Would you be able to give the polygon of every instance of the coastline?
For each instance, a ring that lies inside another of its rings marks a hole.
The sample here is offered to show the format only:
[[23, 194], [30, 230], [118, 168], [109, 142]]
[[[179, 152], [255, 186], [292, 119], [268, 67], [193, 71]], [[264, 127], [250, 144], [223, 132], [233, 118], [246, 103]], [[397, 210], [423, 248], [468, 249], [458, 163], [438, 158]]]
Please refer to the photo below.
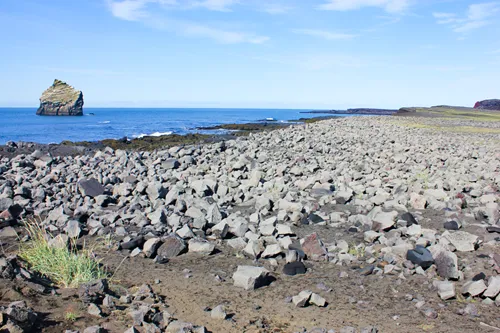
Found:
[[[12, 157], [21, 154], [30, 154], [37, 150], [50, 153], [56, 156], [73, 156], [83, 154], [88, 154], [107, 147], [114, 149], [120, 149], [142, 151], [140, 150], [149, 151], [179, 145], [183, 146], [187, 145], [211, 143], [234, 139], [238, 137], [247, 136], [251, 134], [266, 131], [270, 131], [300, 124], [311, 123], [328, 119], [342, 118], [338, 116], [321, 116], [323, 117], [302, 118], [285, 122], [263, 122], [265, 121], [239, 124], [223, 124], [207, 127], [201, 127], [194, 129], [204, 133], [171, 134], [156, 136], [148, 136], [146, 135], [136, 138], [106, 139], [94, 141], [74, 141], [65, 140], [59, 143], [47, 144], [32, 142], [9, 142], [5, 145], [0, 145], [0, 157]], [[212, 130], [215, 133], [205, 133]]]

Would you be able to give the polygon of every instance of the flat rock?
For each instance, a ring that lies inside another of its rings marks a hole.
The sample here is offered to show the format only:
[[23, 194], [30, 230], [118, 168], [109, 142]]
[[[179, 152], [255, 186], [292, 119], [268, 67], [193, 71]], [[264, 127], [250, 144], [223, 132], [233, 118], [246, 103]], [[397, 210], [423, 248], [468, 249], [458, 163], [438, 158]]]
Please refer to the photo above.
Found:
[[477, 296], [483, 293], [487, 288], [486, 283], [485, 285], [484, 280], [480, 280], [478, 281], [470, 281], [464, 284], [461, 290], [462, 294], [468, 294], [472, 296]]
[[470, 252], [475, 250], [475, 246], [478, 240], [478, 236], [469, 233], [464, 231], [459, 231], [447, 234], [445, 237], [458, 251], [463, 252]]
[[494, 298], [498, 295], [500, 294], [500, 276], [492, 276], [488, 281], [488, 287], [486, 291], [484, 292], [483, 296], [485, 297]]

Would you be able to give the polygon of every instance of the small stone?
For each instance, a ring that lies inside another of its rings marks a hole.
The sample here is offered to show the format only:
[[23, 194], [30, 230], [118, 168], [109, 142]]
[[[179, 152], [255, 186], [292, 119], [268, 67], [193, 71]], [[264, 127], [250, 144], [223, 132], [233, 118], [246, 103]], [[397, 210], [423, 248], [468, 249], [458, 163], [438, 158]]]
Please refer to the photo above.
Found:
[[101, 312], [101, 310], [96, 304], [92, 303], [88, 305], [87, 311], [91, 316], [101, 317], [102, 310]]
[[156, 253], [157, 249], [160, 245], [161, 243], [161, 239], [159, 238], [151, 238], [146, 241], [143, 246], [143, 251], [146, 257], [148, 258], [152, 258]]
[[312, 292], [307, 290], [303, 291], [302, 291], [297, 295], [292, 298], [292, 301], [296, 307], [305, 307], [307, 304], [312, 294]]
[[409, 227], [413, 225], [418, 224], [417, 220], [415, 218], [411, 213], [407, 212], [406, 212], [401, 215], [400, 219], [406, 221], [406, 226]]
[[438, 294], [442, 300], [446, 300], [450, 299], [455, 298], [456, 295], [455, 290], [455, 284], [451, 282], [447, 281], [440, 281], [437, 286], [438, 290]]
[[449, 221], [444, 223], [443, 227], [448, 230], [451, 230], [455, 231], [460, 229], [460, 226], [458, 222], [454, 221]]
[[222, 305], [218, 305], [218, 306], [211, 310], [211, 318], [222, 320], [224, 320], [227, 318], [227, 314], [224, 309], [224, 306]]
[[326, 305], [326, 300], [322, 297], [319, 295], [315, 293], [312, 293], [310, 298], [309, 301], [310, 304], [313, 304], [319, 307], [325, 307]]
[[425, 309], [421, 309], [421, 313], [427, 318], [432, 319], [436, 319], [438, 316], [438, 314], [434, 309], [430, 308], [423, 308]]
[[105, 333], [106, 331], [105, 329], [101, 327], [96, 325], [97, 326], [94, 326], [88, 327], [84, 329], [83, 333]]

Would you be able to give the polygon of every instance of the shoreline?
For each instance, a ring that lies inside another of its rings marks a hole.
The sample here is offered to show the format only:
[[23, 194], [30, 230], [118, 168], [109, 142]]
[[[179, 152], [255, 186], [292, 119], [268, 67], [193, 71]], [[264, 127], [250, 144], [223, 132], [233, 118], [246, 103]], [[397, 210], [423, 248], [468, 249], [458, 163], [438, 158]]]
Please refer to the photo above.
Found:
[[254, 133], [279, 129], [302, 124], [312, 123], [328, 119], [332, 119], [343, 118], [339, 116], [324, 116], [322, 117], [302, 118], [285, 122], [264, 121], [248, 123], [221, 124], [208, 127], [199, 127], [195, 129], [198, 131], [217, 131], [224, 130], [224, 133], [202, 133], [172, 134], [157, 136], [144, 136], [136, 138], [106, 139], [94, 141], [73, 141], [65, 140], [58, 143], [52, 143], [46, 144], [42, 143], [21, 141], [15, 142], [8, 142], [4, 145], [0, 145], [0, 157], [12, 157], [22, 154], [30, 154], [37, 150], [50, 153], [56, 156], [72, 156], [91, 153], [104, 148], [109, 147], [113, 149], [120, 149], [140, 151], [150, 151], [178, 145], [183, 146], [188, 145], [212, 143], [234, 139]]

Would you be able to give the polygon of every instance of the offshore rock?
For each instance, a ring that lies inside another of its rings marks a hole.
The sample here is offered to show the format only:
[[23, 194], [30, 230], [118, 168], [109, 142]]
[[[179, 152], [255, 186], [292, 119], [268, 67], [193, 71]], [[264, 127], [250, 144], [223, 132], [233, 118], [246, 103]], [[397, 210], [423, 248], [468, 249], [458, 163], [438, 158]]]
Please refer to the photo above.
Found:
[[69, 85], [57, 79], [55, 79], [51, 87], [44, 91], [40, 99], [40, 106], [36, 113], [37, 115], [58, 116], [83, 116], [83, 107], [84, 101], [82, 92], [75, 89]]

